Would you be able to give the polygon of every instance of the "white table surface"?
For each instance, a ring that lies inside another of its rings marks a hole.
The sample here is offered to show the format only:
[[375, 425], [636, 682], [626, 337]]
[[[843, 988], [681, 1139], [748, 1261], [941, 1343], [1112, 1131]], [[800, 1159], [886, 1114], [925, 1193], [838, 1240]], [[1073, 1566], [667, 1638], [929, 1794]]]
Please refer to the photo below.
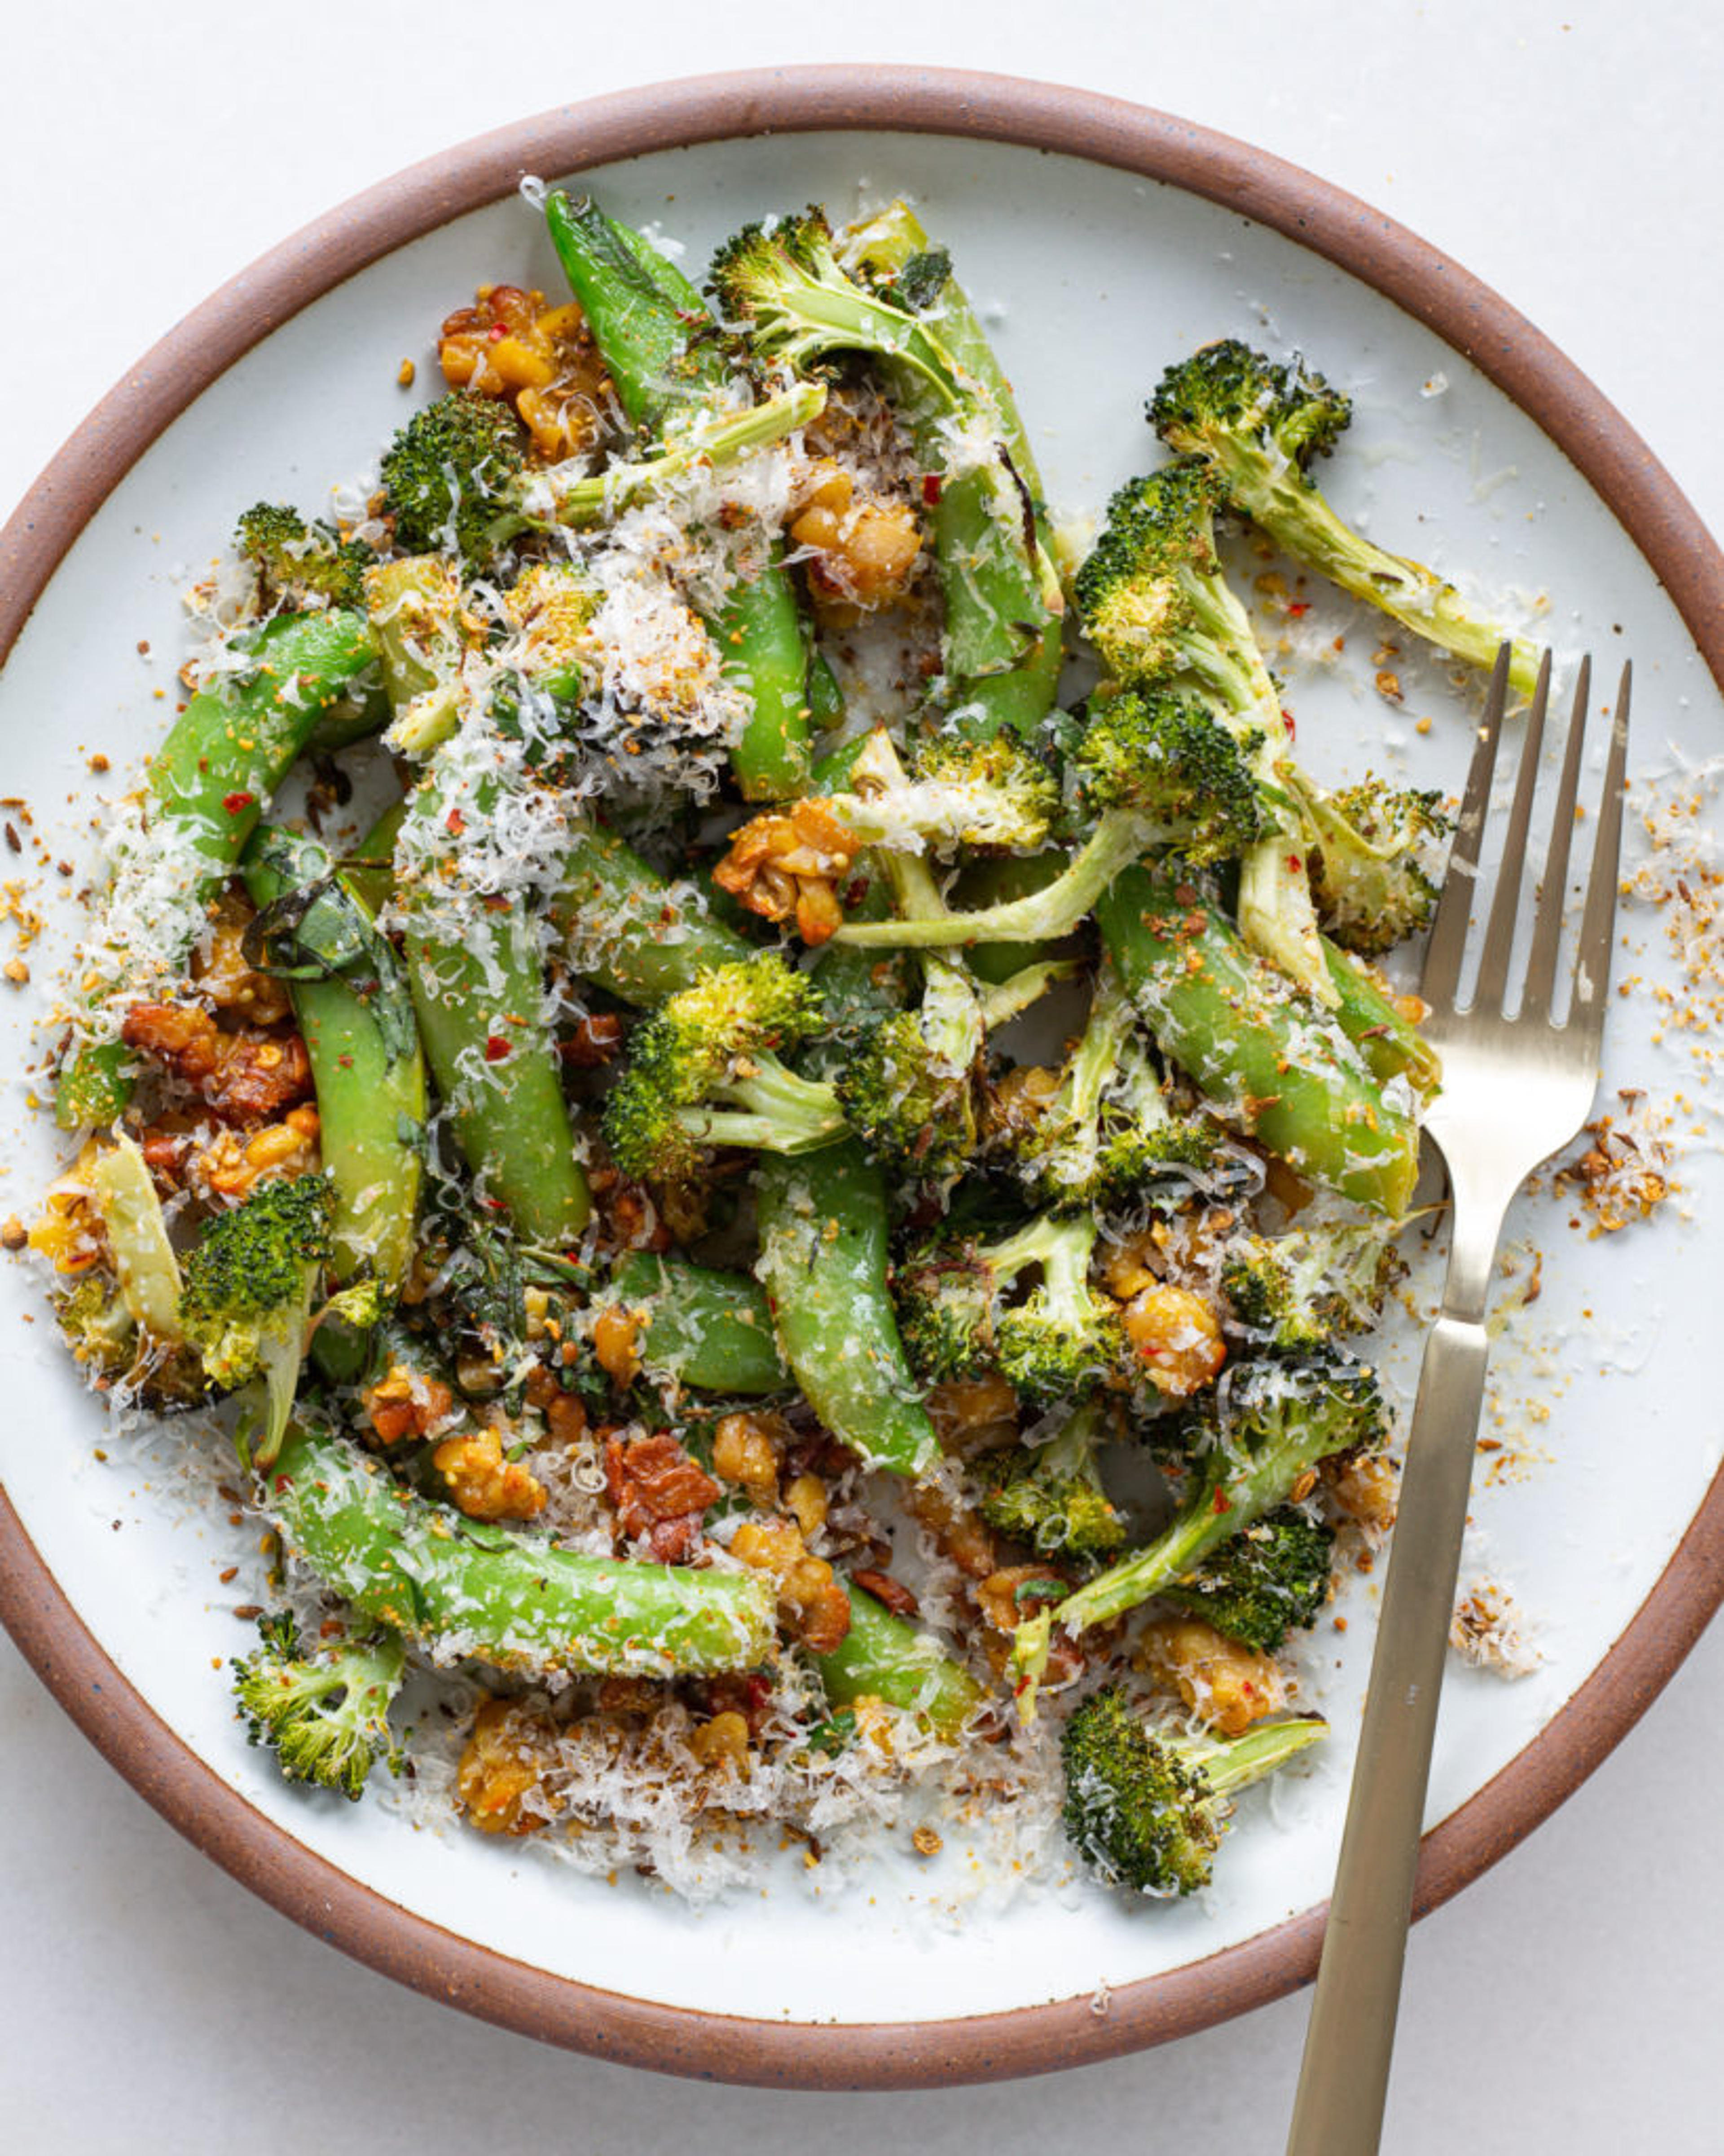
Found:
[[[1724, 27], [1702, 0], [1433, 1], [1303, 0], [1294, 8], [878, 0], [864, 18], [661, 0], [649, 11], [586, 7], [486, 11], [451, 0], [305, 0], [266, 12], [224, 0], [87, 0], [6, 13], [1, 96], [0, 519], [90, 407], [143, 349], [233, 271], [330, 205], [439, 147], [549, 105], [654, 78], [726, 67], [869, 57], [1038, 74], [1138, 99], [1255, 142], [1366, 198], [1462, 261], [1547, 331], [1627, 414], [1716, 530], [1724, 530], [1717, 214], [1724, 206]], [[1303, 2031], [1298, 1999], [1157, 2052], [1035, 2082], [936, 2094], [819, 2097], [685, 2085], [558, 2053], [455, 2015], [353, 1964], [250, 1898], [164, 1825], [85, 1744], [0, 1635], [0, 2146], [18, 2156], [85, 2156], [85, 2151], [357, 2150], [383, 2156], [519, 2145], [630, 2153], [686, 2141], [711, 2155], [911, 2145], [925, 2151], [1279, 2151]], [[1716, 2078], [1724, 1989], [1724, 1843], [1716, 1811], [1724, 1768], [1724, 1634], [1716, 1628], [1617, 1753], [1532, 1840], [1414, 1933], [1386, 2145], [1398, 2156], [1634, 2156], [1724, 2150]]]

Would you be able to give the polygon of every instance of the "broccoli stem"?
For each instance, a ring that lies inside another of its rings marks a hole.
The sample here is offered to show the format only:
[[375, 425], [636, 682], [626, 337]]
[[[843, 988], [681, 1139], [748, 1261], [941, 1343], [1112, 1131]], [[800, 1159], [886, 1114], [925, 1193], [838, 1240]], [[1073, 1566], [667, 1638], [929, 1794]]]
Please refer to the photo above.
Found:
[[[351, 609], [332, 608], [318, 613], [280, 616], [245, 638], [242, 647], [253, 663], [244, 673], [225, 674], [192, 698], [151, 762], [148, 784], [152, 824], [175, 843], [187, 840], [200, 861], [196, 896], [205, 901], [218, 893], [275, 792], [322, 716], [377, 655], [366, 618]], [[111, 1122], [132, 1096], [131, 1052], [118, 1040], [80, 1048], [60, 1072], [56, 1086], [56, 1119], [62, 1130]]]
[[410, 992], [392, 948], [373, 926], [369, 911], [319, 844], [285, 830], [260, 825], [241, 863], [248, 889], [260, 911], [278, 905], [288, 894], [324, 889], [297, 924], [297, 956], [310, 960], [305, 943], [321, 907], [331, 942], [321, 954], [325, 970], [288, 978], [294, 1012], [310, 1063], [319, 1118], [320, 1152], [333, 1186], [334, 1275], [338, 1285], [369, 1274], [394, 1301], [409, 1265], [422, 1172], [419, 1148], [427, 1109], [424, 1067]]
[[959, 1734], [985, 1696], [980, 1684], [927, 1632], [890, 1612], [865, 1591], [847, 1581], [843, 1584], [851, 1607], [851, 1625], [841, 1645], [830, 1654], [814, 1657], [829, 1703], [839, 1708], [869, 1696], [897, 1707], [924, 1715], [936, 1734], [949, 1740]]
[[865, 947], [942, 948], [983, 942], [1014, 943], [1049, 941], [1070, 933], [1091, 911], [1120, 872], [1139, 857], [1160, 834], [1146, 819], [1128, 810], [1107, 810], [1063, 871], [1050, 882], [1024, 896], [968, 912], [941, 911], [883, 922], [846, 922], [831, 941]]
[[768, 1656], [774, 1638], [775, 1593], [761, 1576], [590, 1558], [557, 1548], [546, 1538], [485, 1527], [405, 1491], [384, 1468], [332, 1432], [293, 1425], [266, 1481], [264, 1506], [292, 1552], [320, 1581], [361, 1612], [436, 1652], [463, 1655], [500, 1669], [532, 1673], [700, 1674], [755, 1667]]
[[750, 1059], [747, 1074], [731, 1078], [713, 1090], [712, 1098], [734, 1106], [680, 1110], [679, 1117], [691, 1136], [702, 1145], [744, 1147], [783, 1154], [803, 1154], [824, 1146], [846, 1129], [844, 1113], [831, 1086], [803, 1077], [769, 1055]]
[[1319, 1716], [1301, 1716], [1261, 1722], [1223, 1744], [1171, 1743], [1167, 1748], [1200, 1772], [1212, 1795], [1221, 1798], [1272, 1775], [1286, 1761], [1328, 1734], [1328, 1723]]
[[771, 1309], [765, 1291], [750, 1278], [681, 1260], [637, 1251], [623, 1257], [611, 1274], [618, 1299], [642, 1321], [637, 1343], [642, 1365], [652, 1375], [662, 1373], [700, 1389], [744, 1396], [766, 1395], [785, 1389], [792, 1381], [776, 1346]]
[[1407, 1209], [1418, 1175], [1418, 1131], [1411, 1117], [1388, 1104], [1358, 1049], [1326, 1014], [1250, 956], [1212, 907], [1183, 906], [1170, 886], [1141, 866], [1121, 873], [1095, 909], [1102, 939], [1136, 1010], [1165, 1052], [1190, 1073], [1219, 1116], [1256, 1137], [1303, 1173], [1367, 1206], [1398, 1217]]
[[[1321, 492], [1292, 471], [1271, 473], [1259, 452], [1234, 456], [1207, 443], [1223, 470], [1229, 499], [1285, 552], [1313, 567], [1352, 596], [1385, 613], [1416, 634], [1473, 665], [1490, 670], [1504, 638], [1500, 626], [1480, 619], [1466, 607], [1456, 588], [1418, 562], [1388, 552], [1345, 525]], [[1517, 694], [1530, 697], [1536, 686], [1542, 652], [1531, 639], [1512, 638], [1509, 682]]]
[[907, 1366], [886, 1286], [887, 1219], [884, 1178], [853, 1137], [798, 1159], [762, 1154], [758, 1163], [757, 1196], [762, 1251], [756, 1270], [768, 1294], [782, 1358], [824, 1426], [870, 1466], [918, 1478], [931, 1470], [940, 1456], [938, 1442]]

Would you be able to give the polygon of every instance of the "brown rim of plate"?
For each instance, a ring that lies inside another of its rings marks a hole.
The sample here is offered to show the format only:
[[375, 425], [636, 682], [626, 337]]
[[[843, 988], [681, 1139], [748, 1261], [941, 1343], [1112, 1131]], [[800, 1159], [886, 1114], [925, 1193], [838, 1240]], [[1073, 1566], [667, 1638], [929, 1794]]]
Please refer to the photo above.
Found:
[[[109, 493], [152, 441], [229, 366], [305, 305], [387, 252], [512, 191], [523, 172], [565, 175], [664, 149], [772, 133], [860, 129], [971, 137], [1070, 155], [1171, 184], [1282, 233], [1382, 293], [1453, 345], [1537, 423], [1603, 497], [1663, 583], [1716, 679], [1724, 687], [1724, 557], [1676, 485], [1609, 402], [1546, 337], [1457, 264], [1369, 206], [1292, 165], [1180, 119], [1091, 92], [980, 73], [890, 66], [813, 66], [704, 76], [617, 93], [501, 128], [399, 174], [322, 217], [218, 290], [156, 346], [95, 410], [44, 473], [0, 536], [0, 659], [4, 657], [60, 561]], [[1284, 1994], [1315, 1974], [1324, 1917], [1319, 1907], [1209, 1958], [1113, 1991], [977, 2017], [924, 2023], [813, 2024], [744, 2019], [639, 2000], [562, 1978], [464, 1940], [385, 1899], [309, 1851], [233, 1792], [144, 1703], [85, 1628], [0, 1492], [0, 1617], [44, 1682], [102, 1753], [173, 1826], [281, 1913], [380, 1972], [482, 2018], [571, 2049], [666, 2072], [767, 2086], [844, 2089], [921, 2087], [1027, 2075], [1095, 2061], [1196, 2031]], [[1546, 1818], [1613, 1749], [1670, 1678], [1724, 1596], [1724, 1475], [1720, 1475], [1655, 1586], [1605, 1658], [1549, 1725], [1482, 1789], [1424, 1838], [1414, 1901], [1419, 1916], [1459, 1891]]]

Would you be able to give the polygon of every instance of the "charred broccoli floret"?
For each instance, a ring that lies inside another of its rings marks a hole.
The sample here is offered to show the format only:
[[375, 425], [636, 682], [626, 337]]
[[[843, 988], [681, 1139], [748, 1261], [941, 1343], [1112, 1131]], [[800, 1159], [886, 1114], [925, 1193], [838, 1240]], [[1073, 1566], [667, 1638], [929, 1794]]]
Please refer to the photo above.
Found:
[[1061, 808], [1060, 783], [1042, 757], [1008, 737], [981, 742], [937, 736], [921, 746], [916, 757], [913, 777], [906, 773], [885, 731], [874, 734], [852, 767], [847, 789], [826, 798], [825, 806], [863, 844], [916, 852], [964, 847], [1030, 851], [1047, 840]]
[[307, 1654], [291, 1614], [283, 1611], [258, 1620], [261, 1644], [249, 1657], [233, 1660], [234, 1693], [245, 1719], [249, 1742], [273, 1748], [285, 1779], [314, 1784], [357, 1801], [373, 1767], [380, 1762], [398, 1773], [400, 1756], [389, 1729], [387, 1712], [403, 1682], [406, 1659], [398, 1635], [384, 1630], [363, 1640], [343, 1640], [325, 1653]]
[[971, 1163], [978, 1145], [977, 1072], [983, 1038], [982, 1005], [975, 989], [957, 968], [942, 965], [926, 968], [921, 1003], [913, 1009], [880, 1014], [863, 1028], [834, 1075], [834, 1091], [852, 1128], [875, 1157], [935, 1178], [955, 1173]]
[[1189, 458], [1125, 485], [1111, 499], [1106, 526], [1079, 573], [1075, 589], [1083, 624], [1112, 675], [1130, 685], [1193, 683], [1211, 700], [1241, 742], [1259, 790], [1260, 833], [1242, 859], [1238, 916], [1244, 941], [1330, 1007], [1336, 998], [1322, 957], [1305, 856], [1309, 840], [1301, 810], [1285, 793], [1282, 773], [1292, 742], [1276, 687], [1260, 651], [1249, 617], [1223, 572], [1214, 541], [1213, 519], [1221, 495], [1219, 480], [1204, 460]]
[[931, 913], [912, 921], [847, 923], [834, 940], [864, 946], [940, 947], [983, 941], [1044, 941], [1071, 933], [1121, 871], [1149, 851], [1172, 850], [1189, 862], [1205, 863], [1255, 854], [1264, 827], [1261, 791], [1253, 769], [1254, 737], [1239, 737], [1195, 700], [1160, 690], [1126, 693], [1093, 704], [1068, 761], [1081, 817], [1093, 827], [1065, 870], [1029, 896], [976, 911]]
[[[1043, 1215], [997, 1244], [966, 1238], [936, 1241], [910, 1255], [895, 1278], [902, 1335], [912, 1362], [927, 1380], [936, 1383], [997, 1366], [1025, 1397], [1039, 1401], [1074, 1398], [1116, 1379], [1130, 1361], [1116, 1304], [1090, 1285], [1088, 1274], [1099, 1228], [1093, 1217]], [[1020, 1300], [1008, 1301], [1023, 1277], [1036, 1271], [1040, 1278]]]
[[1017, 1446], [988, 1456], [979, 1466], [984, 1485], [979, 1508], [990, 1526], [1049, 1558], [1099, 1559], [1123, 1544], [1126, 1522], [1102, 1486], [1095, 1456], [1106, 1430], [1106, 1409], [1098, 1399], [1081, 1406], [1049, 1443], [1037, 1446]]
[[1315, 1623], [1328, 1598], [1334, 1536], [1332, 1530], [1294, 1506], [1279, 1507], [1221, 1545], [1197, 1568], [1162, 1591], [1165, 1599], [1257, 1652], [1275, 1653], [1290, 1631], [1307, 1629]]
[[1178, 1205], [1197, 1188], [1211, 1188], [1229, 1180], [1235, 1163], [1221, 1127], [1202, 1116], [1176, 1115], [1170, 1107], [1152, 1058], [1111, 968], [1105, 967], [1097, 982], [1089, 1019], [1052, 1094], [1039, 1102], [1021, 1093], [1008, 1121], [1006, 1146], [1013, 1167], [1040, 1206], [1106, 1208], [1122, 1203], [1163, 1200]]
[[410, 553], [431, 553], [451, 541], [469, 567], [482, 567], [526, 525], [520, 509], [519, 481], [526, 463], [525, 439], [507, 403], [464, 391], [453, 391], [418, 413], [400, 429], [382, 461], [381, 477], [398, 543]]
[[186, 1341], [198, 1351], [213, 1387], [225, 1391], [261, 1379], [267, 1403], [264, 1431], [253, 1452], [259, 1467], [272, 1462], [285, 1433], [298, 1382], [305, 1334], [323, 1266], [331, 1256], [331, 1186], [321, 1173], [263, 1182], [242, 1204], [209, 1220], [183, 1262], [181, 1322]]
[[234, 544], [257, 571], [264, 603], [298, 608], [325, 603], [362, 609], [365, 604], [363, 572], [376, 559], [372, 549], [359, 540], [342, 540], [337, 532], [322, 522], [309, 522], [293, 507], [259, 502], [239, 519]]
[[1235, 339], [1208, 346], [1166, 372], [1147, 409], [1157, 433], [1177, 452], [1207, 459], [1230, 504], [1260, 526], [1281, 549], [1438, 646], [1479, 665], [1491, 666], [1502, 642], [1513, 643], [1510, 679], [1521, 694], [1531, 694], [1541, 658], [1537, 645], [1475, 615], [1464, 605], [1454, 587], [1415, 561], [1388, 553], [1349, 529], [1308, 476], [1311, 460], [1331, 451], [1352, 417], [1350, 400], [1297, 358], [1280, 366]]
[[1323, 927], [1342, 948], [1373, 957], [1430, 926], [1439, 889], [1424, 865], [1425, 856], [1453, 828], [1439, 792], [1397, 788], [1369, 780], [1330, 795], [1306, 788], [1300, 796], [1316, 842], [1311, 865], [1315, 899]]
[[1231, 1241], [1219, 1273], [1219, 1285], [1230, 1301], [1236, 1325], [1269, 1348], [1296, 1354], [1321, 1348], [1342, 1335], [1367, 1331], [1380, 1317], [1389, 1288], [1403, 1268], [1396, 1245], [1407, 1220], [1378, 1217], [1359, 1221], [1331, 1221], [1297, 1227], [1280, 1236], [1243, 1235]]
[[1261, 1723], [1236, 1739], [1219, 1743], [1185, 1743], [1151, 1731], [1117, 1687], [1093, 1693], [1074, 1711], [1062, 1733], [1062, 1758], [1065, 1782], [1065, 1825], [1075, 1847], [1109, 1883], [1153, 1896], [1188, 1896], [1208, 1884], [1233, 1792], [1265, 1777], [1326, 1732], [1321, 1717], [1304, 1717]]
[[[1222, 1545], [1283, 1505], [1322, 1460], [1341, 1452], [1379, 1449], [1388, 1435], [1388, 1412], [1374, 1374], [1367, 1367], [1333, 1349], [1294, 1361], [1265, 1359], [1234, 1363], [1203, 1407], [1186, 1417], [1182, 1432], [1187, 1459], [1183, 1498], [1172, 1519], [1153, 1540], [1065, 1599], [1051, 1613], [1051, 1622], [1074, 1632], [1108, 1621], [1188, 1578]], [[1021, 1658], [1031, 1664], [1045, 1651], [1048, 1619], [1039, 1634], [1025, 1628]]]
[[603, 1129], [612, 1152], [626, 1173], [644, 1178], [678, 1180], [692, 1172], [701, 1147], [732, 1145], [789, 1154], [810, 1150], [841, 1135], [847, 1124], [834, 1087], [793, 1072], [776, 1052], [808, 1040], [823, 1023], [818, 995], [809, 980], [770, 952], [702, 972], [693, 987], [672, 996], [639, 1026], [630, 1041], [627, 1065], [607, 1102]]

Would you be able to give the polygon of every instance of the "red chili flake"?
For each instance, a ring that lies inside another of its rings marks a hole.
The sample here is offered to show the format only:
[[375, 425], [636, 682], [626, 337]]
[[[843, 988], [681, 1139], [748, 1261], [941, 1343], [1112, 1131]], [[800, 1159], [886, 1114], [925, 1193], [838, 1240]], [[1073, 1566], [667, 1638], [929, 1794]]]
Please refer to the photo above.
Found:
[[942, 496], [943, 484], [941, 475], [930, 474], [924, 476], [921, 482], [922, 497], [925, 504], [931, 506], [937, 505]]
[[1302, 871], [1304, 865], [1301, 856], [1296, 854], [1290, 854], [1286, 858], [1286, 865], [1290, 873], [1296, 875]]
[[284, 1472], [275, 1476], [273, 1486], [276, 1494], [280, 1495], [285, 1493], [291, 1488], [291, 1478]]
[[1217, 1490], [1212, 1502], [1212, 1512], [1217, 1515], [1229, 1513], [1234, 1508], [1231, 1502], [1222, 1491]]
[[492, 323], [489, 329], [488, 333], [489, 340], [495, 342], [501, 340], [506, 333], [505, 325], [500, 321]]
[[223, 806], [229, 815], [238, 815], [254, 803], [256, 798], [253, 792], [242, 790], [231, 793], [223, 797]]
[[1286, 727], [1290, 742], [1296, 737], [1296, 721], [1293, 712], [1283, 706], [1281, 715]]
[[1310, 610], [1310, 602], [1296, 602], [1289, 604], [1286, 609], [1288, 615], [1294, 618], [1301, 617]]
[[511, 1044], [505, 1037], [493, 1034], [487, 1037], [485, 1047], [485, 1059], [489, 1063], [495, 1063], [505, 1059], [511, 1054]]
[[445, 819], [445, 828], [452, 834], [459, 836], [464, 831], [464, 817], [459, 807], [450, 809]]

